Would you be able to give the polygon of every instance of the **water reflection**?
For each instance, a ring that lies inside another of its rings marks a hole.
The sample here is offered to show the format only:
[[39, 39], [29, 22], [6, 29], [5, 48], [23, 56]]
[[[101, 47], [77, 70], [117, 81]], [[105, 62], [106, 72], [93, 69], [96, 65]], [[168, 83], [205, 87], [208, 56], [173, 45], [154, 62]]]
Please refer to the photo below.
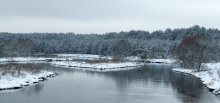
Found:
[[[126, 91], [127, 88], [129, 88], [129, 85], [136, 84], [140, 83], [145, 85], [147, 89], [149, 87], [150, 87], [154, 89], [161, 88], [172, 88], [173, 92], [178, 99], [182, 101], [182, 103], [204, 103], [212, 101], [215, 103], [219, 102], [220, 99], [219, 96], [216, 96], [210, 93], [207, 88], [203, 86], [203, 85], [198, 79], [194, 78], [191, 76], [187, 76], [180, 73], [176, 73], [172, 71], [171, 70], [171, 66], [165, 65], [159, 65], [161, 66], [155, 65], [147, 65], [144, 67], [127, 71], [108, 72], [104, 73], [97, 73], [95, 74], [103, 76], [109, 78], [110, 78], [116, 82], [117, 87], [120, 92]], [[94, 72], [88, 72], [86, 73], [93, 74], [94, 74]], [[134, 85], [137, 86], [139, 85]]]
[[42, 83], [38, 83], [40, 84], [36, 84], [31, 86], [30, 87], [21, 89], [20, 93], [21, 92], [22, 92], [26, 94], [26, 96], [37, 95], [39, 95], [42, 90], [43, 90], [44, 86], [44, 84]]
[[[39, 102], [44, 103], [48, 103], [42, 101], [49, 101], [55, 103], [63, 102], [68, 103], [74, 103], [72, 102], [81, 103], [87, 103], [91, 102], [98, 103], [146, 103], [157, 103], [161, 102], [176, 103], [219, 103], [220, 97], [213, 95], [196, 79], [179, 73], [175, 73], [171, 71], [171, 66], [165, 65], [147, 65], [143, 67], [131, 70], [108, 72], [99, 72], [76, 70], [68, 69], [66, 68], [54, 67], [47, 64], [38, 64], [39, 67], [49, 70], [52, 70], [60, 75], [51, 80], [35, 85], [21, 89], [19, 92], [15, 92], [13, 95], [3, 96], [0, 95], [0, 100], [4, 102], [10, 103], [9, 100], [14, 102], [23, 98], [21, 102], [16, 102], [19, 103], [30, 101], [33, 103], [37, 103]], [[15, 101], [9, 99], [9, 98], [13, 98]], [[53, 98], [53, 102], [51, 99], [48, 98]], [[34, 99], [35, 101], [31, 101]], [[26, 97], [23, 96], [26, 95]]]

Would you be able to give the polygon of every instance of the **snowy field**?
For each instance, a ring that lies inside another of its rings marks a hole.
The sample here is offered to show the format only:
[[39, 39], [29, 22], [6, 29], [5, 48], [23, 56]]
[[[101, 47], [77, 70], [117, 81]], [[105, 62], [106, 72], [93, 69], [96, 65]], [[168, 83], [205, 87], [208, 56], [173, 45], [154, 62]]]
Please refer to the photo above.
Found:
[[[24, 71], [22, 71], [18, 74], [9, 74], [1, 75], [0, 80], [0, 90], [16, 89], [18, 89], [28, 85], [38, 83], [40, 81], [42, 81], [48, 78], [48, 77], [52, 77], [56, 75], [52, 72], [46, 71], [41, 71], [38, 73], [32, 73]], [[0, 72], [0, 74], [3, 74], [3, 72]]]
[[177, 72], [180, 72], [192, 75], [198, 78], [202, 81], [204, 85], [212, 91], [212, 93], [216, 94], [220, 94], [220, 63], [207, 63], [206, 66], [207, 67], [207, 71], [195, 72], [192, 71], [192, 70], [180, 68], [174, 68], [173, 70]]

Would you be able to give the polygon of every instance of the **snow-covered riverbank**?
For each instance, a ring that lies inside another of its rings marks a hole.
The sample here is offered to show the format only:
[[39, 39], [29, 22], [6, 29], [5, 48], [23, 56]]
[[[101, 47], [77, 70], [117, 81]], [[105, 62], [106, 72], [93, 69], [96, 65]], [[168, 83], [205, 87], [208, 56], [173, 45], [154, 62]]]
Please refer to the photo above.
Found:
[[3, 74], [5, 73], [1, 72], [0, 73], [5, 75], [3, 75], [0, 76], [0, 90], [17, 89], [21, 88], [25, 86], [29, 86], [27, 85], [38, 83], [39, 81], [43, 81], [49, 77], [51, 77], [55, 76], [55, 73], [47, 71], [41, 71], [38, 73], [32, 73], [24, 71], [20, 71], [19, 74]]
[[184, 73], [195, 76], [196, 77], [201, 80], [204, 85], [208, 88], [209, 88], [212, 93], [216, 94], [220, 94], [220, 63], [207, 63], [206, 65], [207, 69], [206, 71], [196, 72], [193, 71], [188, 69], [178, 68], [174, 68], [173, 71], [178, 72]]

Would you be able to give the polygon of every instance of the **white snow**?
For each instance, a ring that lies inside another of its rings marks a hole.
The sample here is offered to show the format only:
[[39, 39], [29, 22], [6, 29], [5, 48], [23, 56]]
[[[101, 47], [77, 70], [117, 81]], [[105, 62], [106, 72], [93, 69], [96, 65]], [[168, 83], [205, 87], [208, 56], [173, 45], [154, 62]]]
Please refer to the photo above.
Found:
[[206, 71], [196, 72], [192, 71], [192, 70], [180, 68], [176, 68], [172, 69], [173, 71], [186, 73], [194, 76], [200, 79], [203, 83], [205, 85], [210, 89], [211, 89], [215, 90], [212, 92], [215, 94], [220, 94], [220, 63], [208, 63], [204, 65], [208, 68], [207, 69]]
[[[111, 60], [113, 58], [109, 56], [104, 56], [89, 54], [56, 54], [58, 57], [59, 59], [59, 57], [64, 58], [78, 59], [87, 60], [96, 60], [103, 59], [107, 59]], [[151, 63], [161, 63], [170, 64], [175, 62], [175, 60], [173, 59], [141, 59], [140, 57], [134, 56], [128, 56], [130, 57], [126, 57], [125, 60], [134, 61], [138, 61], [142, 60], [143, 61], [147, 61]]]
[[[32, 73], [24, 71], [21, 71], [22, 75], [20, 75], [12, 76], [11, 74], [7, 74], [0, 77], [0, 90], [4, 90], [11, 89], [20, 88], [24, 86], [26, 86], [30, 84], [38, 83], [38, 82], [43, 80], [43, 78], [47, 78], [48, 76], [52, 76], [56, 75], [52, 72], [46, 71], [41, 71], [38, 73]], [[2, 74], [1, 71], [0, 73]]]
[[[143, 62], [141, 64], [140, 61], [147, 61], [150, 63], [161, 63], [170, 64], [174, 62], [175, 62], [175, 60], [167, 59], [146, 59], [144, 60], [139, 57], [135, 56], [130, 56], [125, 58], [126, 62], [117, 62], [99, 63], [91, 63], [75, 61], [55, 61], [49, 62], [53, 65], [65, 67], [77, 69], [89, 70], [104, 71], [116, 70], [129, 69], [141, 66], [145, 65], [144, 64]], [[72, 60], [76, 59], [83, 60], [99, 60], [104, 59], [111, 60], [113, 59], [109, 56], [103, 56], [87, 54], [56, 54], [58, 58], [66, 58], [68, 60]]]
[[68, 58], [53, 58], [39, 57], [11, 57], [7, 58], [0, 58], [0, 62], [2, 63], [15, 62], [25, 62], [23, 63], [30, 62], [37, 62], [50, 60], [55, 61], [65, 61], [70, 59]]
[[57, 54], [55, 55], [59, 58], [67, 58], [76, 59], [91, 60], [106, 59], [113, 59], [109, 56], [103, 56], [91, 54]]
[[66, 67], [77, 68], [81, 68], [81, 69], [83, 68], [87, 70], [89, 69], [90, 70], [96, 70], [98, 71], [103, 70], [101, 71], [106, 70], [104, 71], [113, 69], [115, 70], [118, 69], [116, 70], [121, 70], [123, 68], [131, 68], [138, 67], [144, 65], [143, 63], [133, 62], [117, 62], [101, 63], [89, 63], [85, 62], [69, 61], [56, 61], [52, 62], [49, 62], [53, 65]]
[[136, 56], [131, 56], [124, 58], [127, 60], [133, 61], [137, 61], [141, 60], [141, 58]]
[[28, 57], [10, 57], [8, 58], [0, 58], [0, 62], [21, 62], [34, 61], [43, 61], [49, 58], [42, 58]]
[[147, 59], [144, 61], [147, 61], [151, 63], [161, 63], [170, 64], [176, 62], [174, 59]]

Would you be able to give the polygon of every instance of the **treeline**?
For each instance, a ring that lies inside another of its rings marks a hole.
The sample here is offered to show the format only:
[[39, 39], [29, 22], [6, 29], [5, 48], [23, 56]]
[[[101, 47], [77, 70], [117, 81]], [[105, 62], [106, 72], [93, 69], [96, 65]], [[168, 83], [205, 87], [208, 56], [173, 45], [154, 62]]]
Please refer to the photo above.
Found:
[[[115, 51], [119, 51], [121, 53], [120, 51], [126, 50], [124, 55], [127, 56], [131, 55], [134, 56], [139, 56], [143, 58], [167, 58], [171, 57], [174, 49], [180, 41], [184, 38], [188, 36], [195, 35], [208, 35], [212, 37], [215, 41], [220, 41], [220, 31], [216, 29], [207, 29], [203, 27], [197, 25], [189, 28], [171, 29], [167, 29], [164, 31], [160, 30], [152, 32], [142, 31], [138, 31], [120, 32], [118, 33], [114, 32], [102, 34], [85, 34], [63, 33], [4, 33], [0, 33], [0, 56], [29, 56], [41, 53], [45, 54], [64, 53], [79, 53], [88, 54], [111, 55], [115, 55]], [[121, 44], [128, 43], [125, 45], [121, 45]], [[118, 44], [119, 48], [116, 48]], [[219, 42], [216, 43], [219, 44]]]

